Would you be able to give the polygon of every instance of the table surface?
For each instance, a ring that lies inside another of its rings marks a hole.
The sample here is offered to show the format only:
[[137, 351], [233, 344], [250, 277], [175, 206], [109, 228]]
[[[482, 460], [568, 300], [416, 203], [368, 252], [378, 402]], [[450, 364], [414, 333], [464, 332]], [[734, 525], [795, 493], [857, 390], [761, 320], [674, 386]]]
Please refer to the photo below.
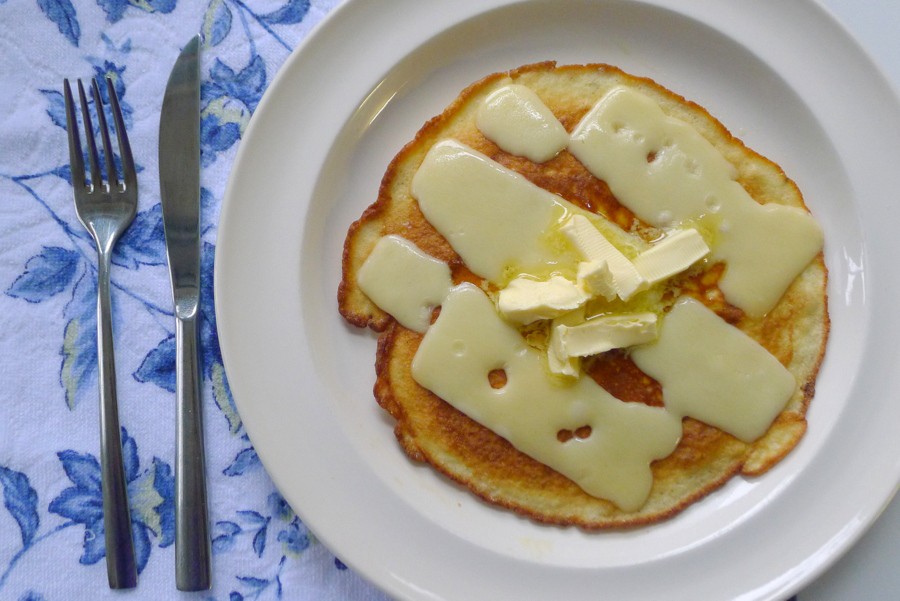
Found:
[[[386, 598], [322, 545], [278, 494], [251, 447], [233, 403], [218, 350], [211, 299], [212, 264], [219, 204], [241, 134], [266, 87], [290, 52], [340, 0], [40, 0], [33, 2], [0, 1], [0, 191], [0, 400], [0, 600], [47, 601], [78, 599], [292, 599], [374, 601]], [[159, 208], [156, 147], [159, 110], [168, 70], [180, 48], [198, 29], [203, 32], [202, 177], [204, 276], [209, 285], [203, 311], [203, 374], [214, 560], [214, 588], [207, 593], [175, 593], [173, 531], [174, 399], [174, 325]], [[61, 90], [62, 78], [112, 75], [122, 101], [140, 175], [141, 196], [136, 223], [119, 245], [113, 272], [113, 308], [126, 468], [141, 573], [138, 589], [122, 594], [106, 589], [97, 441], [96, 354], [92, 354], [95, 265], [93, 250], [73, 212]], [[900, 598], [900, 572], [894, 564], [900, 548], [900, 500], [895, 500], [858, 544], [819, 579], [797, 595], [797, 601]], [[900, 1], [890, 0], [818, 0], [841, 21], [900, 91]]]

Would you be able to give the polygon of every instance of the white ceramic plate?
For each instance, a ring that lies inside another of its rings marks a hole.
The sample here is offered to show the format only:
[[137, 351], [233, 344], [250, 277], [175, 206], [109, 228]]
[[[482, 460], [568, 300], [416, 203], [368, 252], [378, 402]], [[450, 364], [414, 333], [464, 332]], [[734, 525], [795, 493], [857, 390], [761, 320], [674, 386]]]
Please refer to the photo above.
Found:
[[[900, 173], [893, 165], [900, 153], [900, 108], [888, 85], [847, 33], [812, 1], [750, 3], [742, 0], [652, 0], [536, 1], [486, 0], [360, 2], [341, 5], [290, 58], [264, 97], [241, 144], [223, 207], [216, 260], [216, 301], [220, 338], [230, 384], [248, 433], [279, 489], [317, 536], [352, 567], [396, 597], [411, 599], [784, 599], [821, 572], [854, 543], [890, 499], [900, 477], [898, 350], [900, 280], [897, 275]], [[491, 72], [545, 59], [566, 63], [607, 62], [655, 80], [701, 104], [752, 147], [778, 162], [797, 183], [826, 231], [832, 333], [803, 443], [773, 470], [759, 479], [738, 479], [668, 522], [630, 532], [594, 533], [538, 525], [486, 505], [431, 470], [407, 460], [394, 440], [391, 421], [373, 400], [375, 337], [345, 325], [335, 309], [342, 245], [347, 228], [374, 199], [381, 176], [392, 155], [465, 86]]]

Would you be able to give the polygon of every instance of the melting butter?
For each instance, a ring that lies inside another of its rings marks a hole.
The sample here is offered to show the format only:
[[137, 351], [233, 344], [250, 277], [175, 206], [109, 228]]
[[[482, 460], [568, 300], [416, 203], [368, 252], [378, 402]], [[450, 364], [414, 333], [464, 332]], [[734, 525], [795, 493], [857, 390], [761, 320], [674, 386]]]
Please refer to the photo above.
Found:
[[608, 302], [614, 300], [618, 295], [614, 275], [607, 260], [601, 259], [581, 262], [577, 268], [577, 283], [586, 291], [595, 296], [601, 297]]
[[[519, 450], [570, 478], [589, 494], [610, 500], [625, 511], [635, 511], [644, 504], [652, 484], [651, 461], [670, 455], [681, 436], [681, 420], [667, 410], [636, 403], [626, 403], [614, 398], [590, 378], [581, 378], [568, 385], [554, 382], [542, 367], [541, 353], [527, 346], [518, 331], [500, 318], [493, 304], [483, 291], [469, 283], [453, 289], [445, 300], [439, 317], [426, 333], [412, 363], [412, 375], [416, 381], [470, 417], [506, 439]], [[561, 442], [556, 435], [561, 430], [574, 431], [585, 426], [590, 428], [589, 436]], [[489, 371], [504, 369], [507, 383], [499, 389], [493, 388], [488, 378]]]
[[698, 301], [685, 297], [678, 301], [662, 322], [658, 341], [632, 349], [631, 356], [636, 365], [645, 373], [660, 383], [666, 408], [678, 416], [688, 416], [723, 430], [748, 443], [763, 435], [794, 393], [797, 384], [795, 378], [773, 355], [742, 331], [726, 322]]
[[653, 341], [657, 338], [657, 314], [647, 312], [646, 313], [614, 314], [596, 317], [577, 324], [554, 324], [552, 338], [555, 343], [554, 353], [560, 357], [578, 356], [582, 357], [603, 353], [613, 349], [625, 348]]
[[578, 378], [581, 374], [581, 357], [567, 353], [560, 335], [564, 327], [573, 326], [583, 323], [585, 319], [585, 310], [583, 305], [577, 310], [570, 312], [552, 320], [550, 324], [550, 335], [547, 343], [546, 356], [548, 364], [548, 370], [552, 374], [566, 378]]
[[476, 118], [476, 125], [483, 134], [506, 152], [527, 158], [535, 163], [542, 163], [551, 159], [568, 145], [568, 133], [552, 112], [529, 87], [517, 84], [510, 84], [491, 93], [480, 106]]
[[593, 224], [590, 220], [581, 215], [574, 215], [562, 225], [561, 231], [565, 234], [588, 261], [604, 262], [611, 274], [616, 293], [621, 299], [627, 301], [637, 292], [642, 289], [645, 283], [642, 277], [631, 261], [608, 240]]
[[719, 226], [711, 258], [726, 262], [726, 270], [719, 284], [728, 301], [754, 316], [762, 316], [775, 305], [793, 280], [821, 250], [823, 243], [822, 230], [812, 217], [801, 209], [773, 204], [759, 205], [735, 179], [736, 170], [712, 144], [686, 122], [667, 116], [652, 99], [628, 88], [617, 87], [606, 94], [583, 118], [572, 134], [569, 149], [595, 176], [605, 181], [618, 200], [646, 222], [657, 227], [670, 227], [684, 221], [700, 219], [714, 213]]
[[503, 316], [512, 321], [522, 324], [528, 324], [541, 319], [552, 319], [579, 308], [589, 299], [589, 295], [573, 282], [561, 276], [555, 275], [547, 280], [536, 280], [526, 277], [520, 277], [513, 280], [498, 295], [497, 307]]
[[447, 264], [423, 252], [411, 242], [399, 236], [389, 235], [381, 238], [358, 271], [357, 281], [360, 288], [379, 308], [392, 315], [403, 327], [423, 333], [430, 326], [432, 310], [443, 302], [453, 285], [450, 268]]
[[652, 285], [669, 278], [682, 272], [707, 255], [710, 251], [703, 238], [695, 229], [683, 229], [671, 233], [636, 257], [634, 264], [637, 270], [648, 284]]

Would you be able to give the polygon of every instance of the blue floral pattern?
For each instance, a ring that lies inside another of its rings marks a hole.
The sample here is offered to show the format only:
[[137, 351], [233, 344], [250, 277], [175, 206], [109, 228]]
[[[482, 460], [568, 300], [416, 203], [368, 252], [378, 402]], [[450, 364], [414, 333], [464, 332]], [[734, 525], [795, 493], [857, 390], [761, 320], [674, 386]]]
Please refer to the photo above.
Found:
[[[151, 534], [159, 540], [159, 546], [164, 547], [174, 543], [174, 479], [170, 466], [157, 458], [153, 459], [150, 469], [140, 472], [136, 442], [123, 430], [122, 435], [126, 480], [132, 515], [136, 556], [139, 573], [145, 568], [151, 552]], [[105, 556], [100, 465], [95, 455], [66, 450], [58, 453], [62, 468], [73, 485], [63, 490], [49, 505], [49, 511], [68, 519], [70, 524], [80, 524], [85, 526], [83, 552], [79, 562], [88, 565], [96, 563]]]
[[200, 331], [210, 489], [214, 587], [203, 599], [320, 599], [326, 589], [333, 599], [384, 599], [383, 595], [360, 579], [318, 541], [271, 484], [245, 431], [230, 391], [218, 343], [212, 287], [217, 213], [231, 159], [252, 115], [281, 62], [337, 0], [125, 0], [0, 2], [0, 21], [19, 25], [1, 30], [0, 41], [12, 48], [25, 44], [39, 60], [24, 70], [0, 54], [0, 89], [15, 89], [29, 100], [18, 105], [27, 128], [14, 119], [0, 120], [5, 148], [40, 147], [39, 153], [0, 152], [0, 223], [9, 234], [0, 239], [0, 311], [6, 331], [0, 366], [4, 374], [28, 374], [4, 381], [0, 420], [15, 429], [0, 438], [0, 598], [32, 601], [105, 597], [106, 593], [104, 528], [98, 456], [96, 317], [97, 262], [91, 240], [73, 213], [61, 78], [110, 77], [118, 94], [139, 170], [140, 204], [134, 223], [117, 245], [113, 259], [112, 290], [125, 467], [139, 572], [154, 575], [127, 596], [155, 600], [174, 596], [174, 330], [154, 148], [162, 87], [179, 48], [197, 30], [203, 37], [201, 112], [202, 297]]

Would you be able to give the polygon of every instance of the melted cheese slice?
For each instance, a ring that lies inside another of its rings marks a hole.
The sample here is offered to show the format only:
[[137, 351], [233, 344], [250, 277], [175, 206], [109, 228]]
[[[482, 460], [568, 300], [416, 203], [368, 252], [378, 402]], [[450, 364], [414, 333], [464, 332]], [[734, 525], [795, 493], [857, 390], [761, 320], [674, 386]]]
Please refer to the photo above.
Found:
[[658, 340], [654, 343], [634, 348], [631, 353], [632, 360], [645, 373], [660, 383], [666, 408], [678, 416], [689, 416], [725, 431], [748, 443], [762, 436], [793, 394], [797, 385], [793, 376], [773, 355], [742, 331], [730, 325], [698, 301], [685, 297], [678, 301], [662, 322]]
[[560, 261], [560, 252], [547, 241], [547, 232], [555, 228], [569, 213], [569, 209], [559, 197], [533, 184], [519, 174], [504, 167], [480, 153], [451, 139], [434, 145], [415, 174], [412, 183], [412, 192], [426, 218], [448, 241], [472, 272], [495, 283], [503, 284], [521, 273], [539, 274]]
[[[625, 403], [613, 397], [589, 378], [581, 378], [571, 384], [563, 385], [549, 378], [542, 365], [541, 353], [527, 346], [519, 332], [500, 318], [491, 301], [482, 290], [470, 284], [463, 284], [453, 289], [443, 304], [440, 315], [425, 335], [412, 363], [412, 376], [419, 383], [473, 419], [505, 438], [519, 450], [570, 478], [589, 494], [610, 500], [625, 511], [635, 511], [644, 503], [652, 486], [651, 461], [670, 455], [681, 436], [681, 420], [666, 410], [637, 403]], [[590, 426], [590, 435], [561, 442], [556, 435], [561, 430], [574, 430]], [[490, 371], [504, 369], [507, 381], [502, 388], [494, 389], [487, 378]]]
[[569, 136], [562, 124], [558, 121], [552, 112], [530, 88], [518, 84], [511, 84], [495, 91], [488, 96], [480, 107], [476, 117], [476, 125], [483, 134], [506, 152], [527, 158], [535, 163], [542, 163], [551, 159], [567, 146]]
[[390, 235], [381, 238], [359, 270], [357, 279], [360, 289], [381, 309], [390, 314], [404, 327], [419, 332], [424, 332], [430, 325], [432, 310], [442, 302], [452, 287], [451, 271], [447, 264], [423, 252], [410, 241], [395, 235]]
[[776, 304], [788, 286], [819, 252], [823, 244], [822, 230], [812, 217], [801, 209], [773, 204], [759, 205], [735, 179], [736, 170], [712, 144], [687, 123], [666, 115], [653, 100], [633, 90], [619, 86], [610, 91], [583, 118], [572, 134], [569, 149], [595, 176], [605, 181], [618, 200], [646, 222], [657, 227], [667, 227], [712, 214], [718, 225], [717, 242], [712, 250], [712, 260], [726, 262], [726, 270], [719, 284], [728, 301], [754, 316], [762, 316]]

